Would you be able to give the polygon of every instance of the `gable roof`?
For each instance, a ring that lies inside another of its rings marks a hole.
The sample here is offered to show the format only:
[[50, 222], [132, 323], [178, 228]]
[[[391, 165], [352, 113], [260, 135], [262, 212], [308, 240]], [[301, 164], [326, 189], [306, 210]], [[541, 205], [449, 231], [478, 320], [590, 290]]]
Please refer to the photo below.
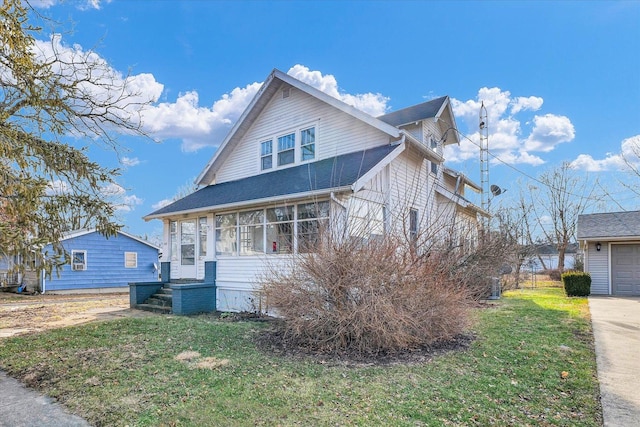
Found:
[[[76, 230], [69, 232], [65, 233], [60, 241], [64, 241], [94, 233], [98, 233], [98, 231], [94, 228], [90, 229], [84, 229]], [[160, 250], [158, 246], [154, 245], [149, 242], [130, 234], [123, 231], [119, 231], [116, 233], [134, 240], [151, 247], [155, 249]], [[108, 239], [107, 237], [104, 238]]]
[[377, 117], [378, 119], [396, 127], [419, 121], [428, 118], [433, 118], [440, 112], [444, 104], [448, 99], [447, 95], [439, 98], [426, 102], [405, 108]]
[[400, 134], [398, 129], [361, 111], [313, 87], [298, 80], [279, 70], [274, 69], [265, 81], [260, 89], [220, 145], [195, 182], [198, 185], [206, 185], [214, 179], [216, 172], [229, 155], [235, 146], [243, 137], [277, 91], [286, 85], [293, 87], [314, 97], [376, 128], [394, 138], [399, 138]]
[[[441, 130], [443, 134], [443, 143], [448, 144], [459, 143], [459, 135], [454, 131], [451, 141], [447, 137], [448, 130], [456, 129], [455, 118], [451, 110], [449, 96], [444, 96], [426, 102], [405, 108], [377, 117], [378, 119], [396, 127], [399, 127], [427, 119], [434, 119]], [[442, 118], [443, 114], [447, 114], [447, 118]]]
[[370, 149], [346, 154], [297, 166], [235, 180], [207, 186], [144, 217], [145, 221], [173, 214], [193, 212], [214, 207], [218, 209], [243, 204], [282, 200], [284, 196], [300, 197], [340, 190], [350, 190], [360, 179], [384, 162], [385, 158], [397, 156], [404, 149], [404, 145], [385, 145]]
[[584, 240], [600, 238], [614, 239], [640, 238], [640, 211], [629, 211], [627, 212], [599, 213], [579, 215], [578, 219], [577, 230], [578, 240]]

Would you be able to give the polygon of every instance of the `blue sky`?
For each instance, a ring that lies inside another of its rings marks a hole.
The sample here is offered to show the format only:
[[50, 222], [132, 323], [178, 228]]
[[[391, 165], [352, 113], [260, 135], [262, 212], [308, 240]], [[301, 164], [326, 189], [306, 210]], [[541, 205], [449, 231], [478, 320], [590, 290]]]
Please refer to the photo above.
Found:
[[[490, 181], [516, 194], [518, 184], [566, 160], [591, 177], [598, 176], [624, 209], [640, 209], [640, 202], [621, 188], [622, 152], [640, 144], [640, 1], [490, 1], [215, 1], [31, 0], [38, 12], [59, 21], [60, 48], [94, 52], [140, 92], [156, 102], [142, 113], [144, 129], [157, 141], [122, 136], [120, 157], [105, 149], [92, 149], [92, 157], [104, 165], [124, 167], [115, 194], [122, 205], [119, 214], [128, 232], [139, 235], [160, 234], [161, 221], [144, 222], [141, 218], [175, 195], [199, 174], [223, 138], [273, 68], [289, 73], [374, 115], [399, 109], [445, 95], [451, 96], [459, 129], [472, 140], [477, 140], [479, 104], [483, 100], [489, 112], [489, 147], [494, 159], [490, 167]], [[447, 165], [463, 172], [479, 183], [479, 149], [466, 139], [447, 153]], [[46, 41], [51, 35], [45, 30], [39, 37]]]

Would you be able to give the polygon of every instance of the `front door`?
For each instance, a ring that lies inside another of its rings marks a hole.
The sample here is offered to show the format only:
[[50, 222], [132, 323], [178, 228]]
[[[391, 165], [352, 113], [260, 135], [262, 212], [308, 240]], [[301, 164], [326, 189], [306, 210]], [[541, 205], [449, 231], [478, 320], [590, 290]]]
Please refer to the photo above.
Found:
[[180, 254], [181, 278], [196, 279], [196, 219], [192, 220], [180, 221]]

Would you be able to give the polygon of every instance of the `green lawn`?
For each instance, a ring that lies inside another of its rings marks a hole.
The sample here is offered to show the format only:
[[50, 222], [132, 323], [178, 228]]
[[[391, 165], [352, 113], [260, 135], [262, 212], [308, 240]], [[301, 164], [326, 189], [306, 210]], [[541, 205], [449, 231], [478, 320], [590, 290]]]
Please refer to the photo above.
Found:
[[566, 298], [559, 287], [508, 292], [493, 308], [479, 309], [475, 329], [477, 338], [468, 350], [446, 354], [422, 365], [349, 368], [311, 361], [294, 361], [262, 353], [253, 345], [252, 336], [266, 325], [253, 322], [223, 322], [204, 317], [180, 317], [164, 316], [99, 323], [0, 340], [0, 366], [11, 374], [37, 386], [95, 425], [175, 425], [212, 426], [293, 425], [430, 426], [434, 425], [601, 426], [602, 422], [592, 337], [586, 298]]

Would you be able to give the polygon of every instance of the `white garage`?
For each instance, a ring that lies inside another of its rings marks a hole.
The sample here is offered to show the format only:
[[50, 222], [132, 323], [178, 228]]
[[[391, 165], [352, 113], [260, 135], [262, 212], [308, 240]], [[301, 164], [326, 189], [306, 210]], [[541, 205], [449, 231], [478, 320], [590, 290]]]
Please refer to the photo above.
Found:
[[578, 221], [578, 238], [584, 258], [585, 271], [590, 273], [592, 279], [591, 294], [598, 295], [640, 296], [640, 211], [603, 213], [580, 215]]

